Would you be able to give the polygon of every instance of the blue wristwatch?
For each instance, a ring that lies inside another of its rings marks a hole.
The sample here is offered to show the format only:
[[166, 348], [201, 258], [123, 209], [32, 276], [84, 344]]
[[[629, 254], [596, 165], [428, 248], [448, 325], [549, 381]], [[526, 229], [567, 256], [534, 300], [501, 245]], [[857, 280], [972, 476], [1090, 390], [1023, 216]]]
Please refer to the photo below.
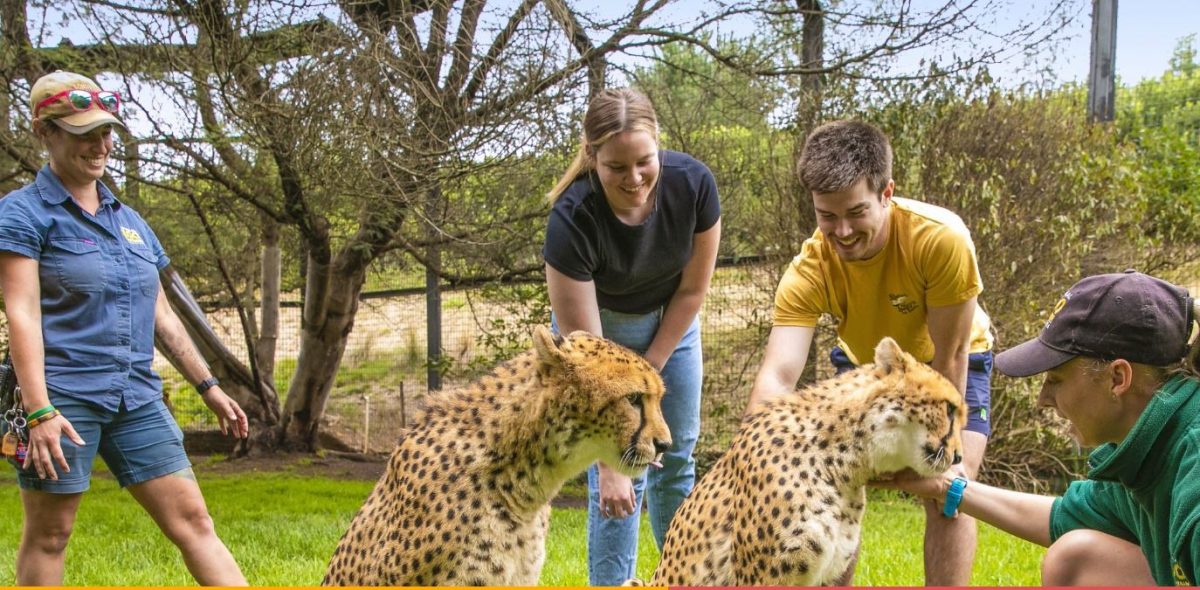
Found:
[[962, 499], [964, 491], [969, 481], [964, 477], [955, 477], [947, 491], [943, 506], [943, 515], [947, 517], [953, 517], [957, 511]]

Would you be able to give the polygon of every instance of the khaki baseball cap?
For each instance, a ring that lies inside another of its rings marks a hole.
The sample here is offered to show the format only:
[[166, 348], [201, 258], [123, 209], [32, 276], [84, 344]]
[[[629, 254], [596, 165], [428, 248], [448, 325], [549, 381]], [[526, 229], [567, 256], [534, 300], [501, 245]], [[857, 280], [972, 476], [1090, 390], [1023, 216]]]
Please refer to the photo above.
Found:
[[[102, 91], [101, 87], [89, 78], [75, 73], [59, 70], [41, 77], [34, 83], [30, 93], [30, 107], [34, 117], [43, 121], [54, 120], [55, 124], [73, 134], [84, 134], [102, 125], [116, 125], [125, 127], [122, 121], [112, 112], [103, 108], [96, 96], [90, 94]], [[72, 90], [81, 90], [91, 95], [91, 104], [82, 110], [78, 110], [69, 97], [63, 94]], [[46, 100], [62, 94], [60, 99], [43, 104]], [[118, 109], [114, 105], [113, 112]]]

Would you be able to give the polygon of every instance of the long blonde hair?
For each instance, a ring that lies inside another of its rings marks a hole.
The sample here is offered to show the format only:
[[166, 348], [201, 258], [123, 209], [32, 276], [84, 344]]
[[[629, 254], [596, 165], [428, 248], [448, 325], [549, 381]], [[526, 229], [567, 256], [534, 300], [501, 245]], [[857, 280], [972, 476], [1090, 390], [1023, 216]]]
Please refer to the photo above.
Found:
[[658, 141], [658, 128], [655, 110], [649, 99], [638, 91], [627, 87], [605, 89], [590, 100], [583, 122], [583, 132], [578, 153], [566, 171], [547, 195], [548, 202], [553, 204], [580, 175], [594, 169], [594, 155], [604, 143], [617, 134], [628, 131], [645, 131]]
[[[1183, 370], [1191, 376], [1200, 378], [1200, 330], [1193, 339], [1183, 363]], [[1200, 300], [1191, 299], [1192, 309], [1191, 317], [1194, 323], [1200, 326]], [[1192, 326], [1188, 325], [1188, 330], [1192, 331]]]
[[[1195, 330], [1196, 334], [1191, 340], [1186, 354], [1183, 359], [1166, 367], [1157, 367], [1159, 374], [1158, 384], [1164, 383], [1172, 377], [1181, 373], [1193, 378], [1200, 379], [1200, 330]], [[1188, 317], [1187, 330], [1189, 334], [1193, 333], [1193, 326], [1200, 328], [1200, 301], [1189, 297], [1187, 302], [1191, 307]]]

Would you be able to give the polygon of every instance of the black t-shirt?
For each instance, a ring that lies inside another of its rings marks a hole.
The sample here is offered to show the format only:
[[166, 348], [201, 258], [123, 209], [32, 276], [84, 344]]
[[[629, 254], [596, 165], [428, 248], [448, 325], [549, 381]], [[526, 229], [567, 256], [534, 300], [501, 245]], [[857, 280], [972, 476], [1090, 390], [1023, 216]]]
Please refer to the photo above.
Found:
[[714, 177], [704, 164], [684, 153], [663, 150], [654, 209], [644, 222], [636, 226], [626, 225], [612, 213], [595, 171], [582, 175], [563, 192], [551, 210], [543, 252], [544, 260], [556, 270], [575, 280], [594, 281], [599, 307], [623, 313], [647, 313], [667, 304], [680, 283], [683, 269], [691, 257], [694, 234], [709, 230], [720, 218], [720, 205]]

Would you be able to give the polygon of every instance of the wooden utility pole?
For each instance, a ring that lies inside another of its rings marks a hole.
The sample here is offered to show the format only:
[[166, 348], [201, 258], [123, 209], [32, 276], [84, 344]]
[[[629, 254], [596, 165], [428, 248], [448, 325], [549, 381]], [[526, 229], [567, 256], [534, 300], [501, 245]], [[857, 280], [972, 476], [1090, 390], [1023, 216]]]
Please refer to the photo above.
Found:
[[1089, 121], [1113, 121], [1115, 114], [1115, 59], [1117, 16], [1117, 0], [1093, 0], [1092, 28], [1090, 62], [1088, 85], [1088, 113]]

